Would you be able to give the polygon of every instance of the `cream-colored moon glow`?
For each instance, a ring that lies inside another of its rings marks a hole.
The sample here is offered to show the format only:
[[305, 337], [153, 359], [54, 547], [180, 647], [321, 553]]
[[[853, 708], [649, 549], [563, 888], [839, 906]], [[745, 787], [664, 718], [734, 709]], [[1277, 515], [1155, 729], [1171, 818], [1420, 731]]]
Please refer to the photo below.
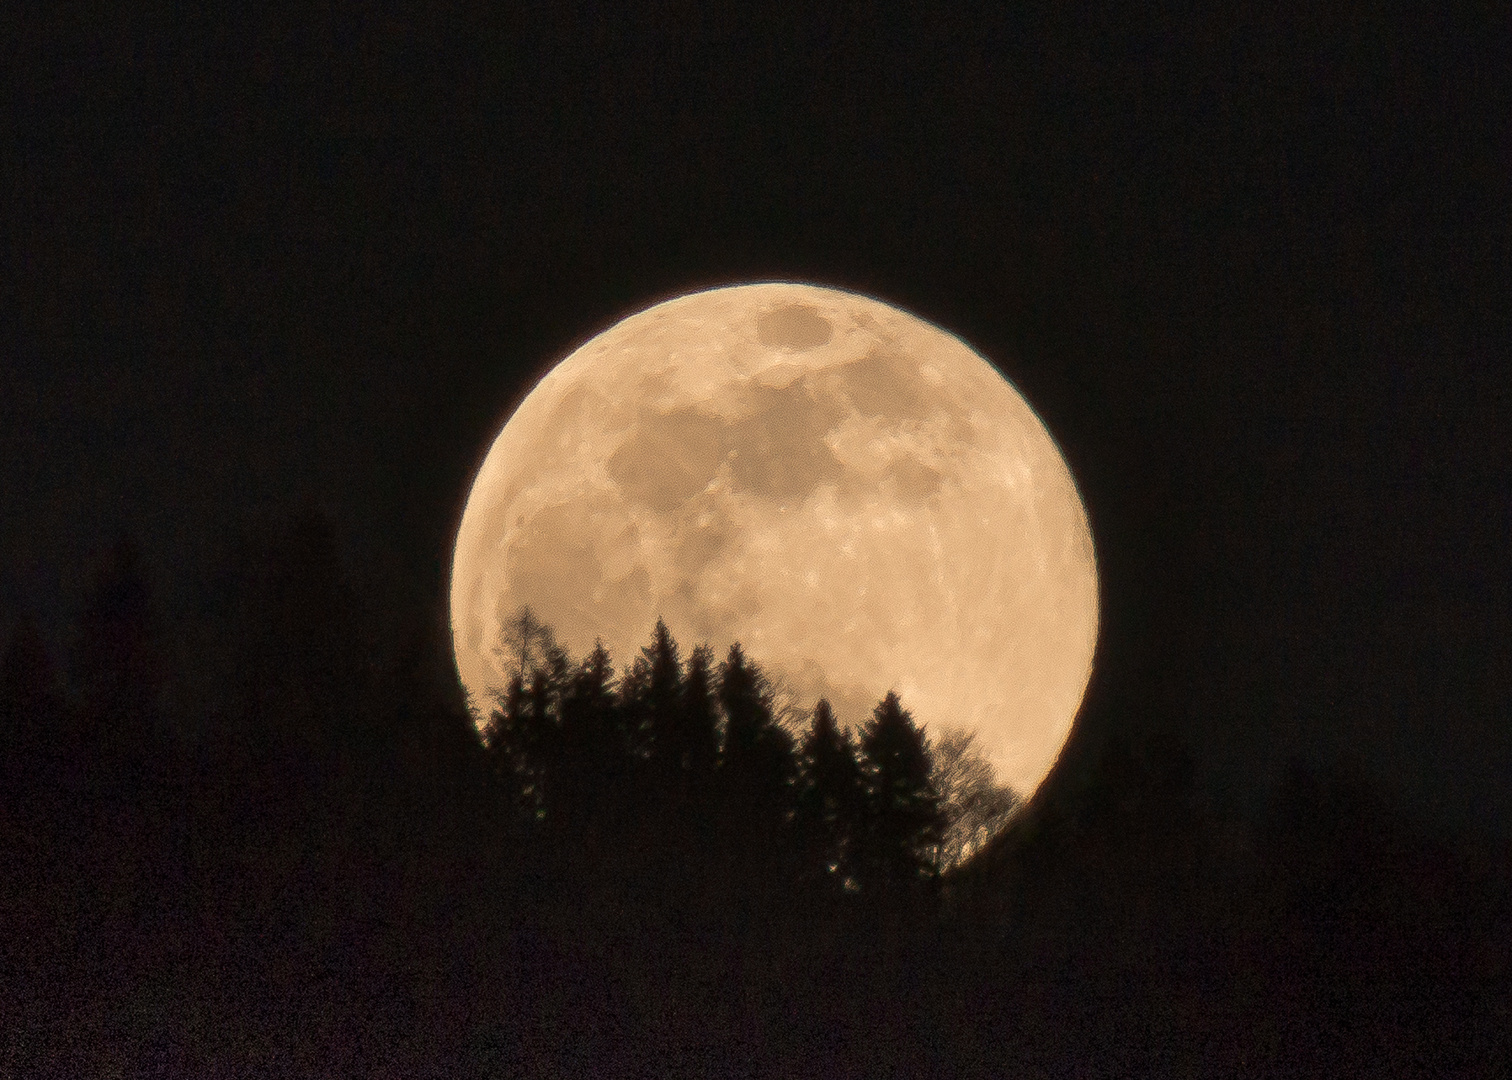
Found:
[[921, 724], [970, 728], [1002, 779], [1027, 797], [1048, 773], [1070, 730], [1090, 674], [1098, 623], [1098, 576], [1085, 509], [1057, 446], [1024, 398], [984, 359], [940, 328], [869, 297], [809, 285], [768, 283], [712, 289], [666, 301], [621, 321], [576, 350], [543, 378], [506, 423], [479, 470], [462, 518], [454, 557], [451, 608], [457, 667], [476, 708], [487, 704], [506, 681], [507, 661], [497, 653], [503, 621], [527, 603], [577, 658], [600, 638], [622, 666], [645, 644], [659, 615], [684, 647], [707, 640], [719, 655], [733, 640], [809, 704], [826, 695], [843, 722], [860, 723], [886, 691], [895, 688]]

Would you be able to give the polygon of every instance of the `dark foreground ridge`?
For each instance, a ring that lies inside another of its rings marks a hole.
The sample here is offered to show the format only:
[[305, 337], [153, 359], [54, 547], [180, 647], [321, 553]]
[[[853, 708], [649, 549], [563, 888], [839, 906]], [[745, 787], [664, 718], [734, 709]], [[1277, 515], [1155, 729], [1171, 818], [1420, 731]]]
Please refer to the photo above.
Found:
[[505, 638], [517, 669], [480, 741], [459, 692], [440, 630], [424, 617], [379, 616], [344, 575], [328, 529], [314, 518], [297, 522], [223, 583], [223, 602], [190, 625], [165, 625], [131, 546], [118, 545], [100, 567], [63, 671], [27, 623], [11, 629], [0, 672], [0, 1077], [247, 1077], [1493, 1075], [1509, 1072], [1509, 853], [1504, 841], [1448, 843], [1418, 831], [1356, 777], [1299, 768], [1269, 814], [1240, 824], [1203, 810], [1180, 747], [1154, 718], [1134, 716], [1082, 774], [1052, 776], [1051, 793], [1020, 809], [959, 736], [921, 731], [891, 694], [853, 734], [821, 703], [798, 714], [742, 651], [682, 653], [663, 626], [621, 673], [602, 650], [574, 660], [523, 612]]

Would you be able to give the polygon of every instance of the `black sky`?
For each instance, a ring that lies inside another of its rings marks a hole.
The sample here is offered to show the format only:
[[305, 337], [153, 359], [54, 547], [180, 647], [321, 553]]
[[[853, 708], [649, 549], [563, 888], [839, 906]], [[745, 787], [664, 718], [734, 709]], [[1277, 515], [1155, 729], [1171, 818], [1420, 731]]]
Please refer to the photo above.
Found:
[[338, 521], [364, 574], [439, 603], [469, 475], [510, 408], [554, 359], [625, 314], [677, 291], [752, 278], [795, 278], [872, 293], [951, 329], [1002, 366], [1062, 444], [1091, 514], [1106, 590], [1096, 700], [1178, 719], [1217, 798], [1235, 795], [1289, 754], [1357, 757], [1417, 811], [1457, 826], [1512, 827], [1512, 727], [1508, 701], [1512, 502], [1506, 467], [1509, 122], [1503, 25], [1316, 9], [1240, 19], [1146, 9], [1113, 17], [1058, 5], [1052, 15], [926, 4], [910, 19], [797, 5], [737, 14], [733, 5], [656, 4], [626, 12], [559, 2], [489, 14], [437, 4], [204, 17], [52, 14], [20, 26], [4, 68], [0, 293], [0, 617], [28, 606], [61, 629], [94, 552], [121, 526], [140, 538], [171, 611], [205, 602], [203, 576], [241, 520], [315, 501]]

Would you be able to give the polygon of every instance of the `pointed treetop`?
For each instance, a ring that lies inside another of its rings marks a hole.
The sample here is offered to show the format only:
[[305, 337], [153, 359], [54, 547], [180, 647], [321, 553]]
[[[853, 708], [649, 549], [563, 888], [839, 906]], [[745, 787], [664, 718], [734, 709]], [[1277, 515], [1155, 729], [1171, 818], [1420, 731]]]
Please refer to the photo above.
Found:
[[927, 739], [894, 692], [889, 692], [875, 709], [871, 720], [863, 728], [861, 741], [870, 792], [871, 809], [861, 868], [870, 888], [887, 887], [887, 882], [920, 881], [932, 875], [937, 867], [936, 850], [945, 824], [931, 776], [932, 764]]
[[714, 665], [712, 649], [706, 644], [699, 644], [690, 655], [687, 667], [687, 677], [690, 681], [696, 678], [704, 685], [708, 685]]
[[816, 740], [821, 739], [832, 739], [836, 732], [836, 722], [830, 704], [827, 699], [821, 697], [815, 705], [812, 724], [813, 736]]
[[642, 649], [642, 656], [646, 663], [653, 692], [676, 684], [681, 681], [682, 667], [678, 647], [664, 621], [658, 617], [653, 633], [652, 641]]
[[579, 680], [587, 682], [604, 692], [612, 691], [615, 680], [612, 659], [601, 638], [596, 638], [594, 648], [579, 666]]
[[522, 605], [504, 623], [501, 634], [504, 657], [512, 661], [515, 672], [523, 676], [538, 666], [553, 668], [562, 666], [566, 656], [558, 646], [550, 628], [539, 619], [528, 605]]
[[730, 646], [725, 660], [720, 664], [719, 677], [722, 700], [748, 696], [761, 699], [765, 698], [766, 685], [759, 668], [747, 660], [741, 645], [737, 642]]

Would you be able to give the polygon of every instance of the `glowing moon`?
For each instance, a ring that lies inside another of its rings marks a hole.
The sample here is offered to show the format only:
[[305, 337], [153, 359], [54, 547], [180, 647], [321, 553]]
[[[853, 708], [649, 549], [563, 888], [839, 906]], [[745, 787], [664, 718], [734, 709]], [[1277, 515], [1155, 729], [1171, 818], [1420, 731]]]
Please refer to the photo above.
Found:
[[496, 648], [503, 620], [528, 603], [578, 658], [601, 637], [619, 665], [632, 659], [660, 615], [684, 647], [707, 640], [719, 654], [734, 640], [809, 703], [826, 695], [842, 721], [858, 724], [891, 687], [922, 724], [970, 727], [1001, 778], [1027, 796], [1042, 782], [1070, 731], [1090, 674], [1098, 623], [1097, 573], [1086, 511], [1056, 444], [1025, 400], [985, 359], [939, 328], [872, 298], [816, 286], [770, 283], [719, 288], [671, 299], [621, 321], [577, 349], [539, 382], [503, 428], [479, 470], [462, 518], [454, 558], [451, 607], [457, 669], [474, 703], [484, 703], [507, 680]]

